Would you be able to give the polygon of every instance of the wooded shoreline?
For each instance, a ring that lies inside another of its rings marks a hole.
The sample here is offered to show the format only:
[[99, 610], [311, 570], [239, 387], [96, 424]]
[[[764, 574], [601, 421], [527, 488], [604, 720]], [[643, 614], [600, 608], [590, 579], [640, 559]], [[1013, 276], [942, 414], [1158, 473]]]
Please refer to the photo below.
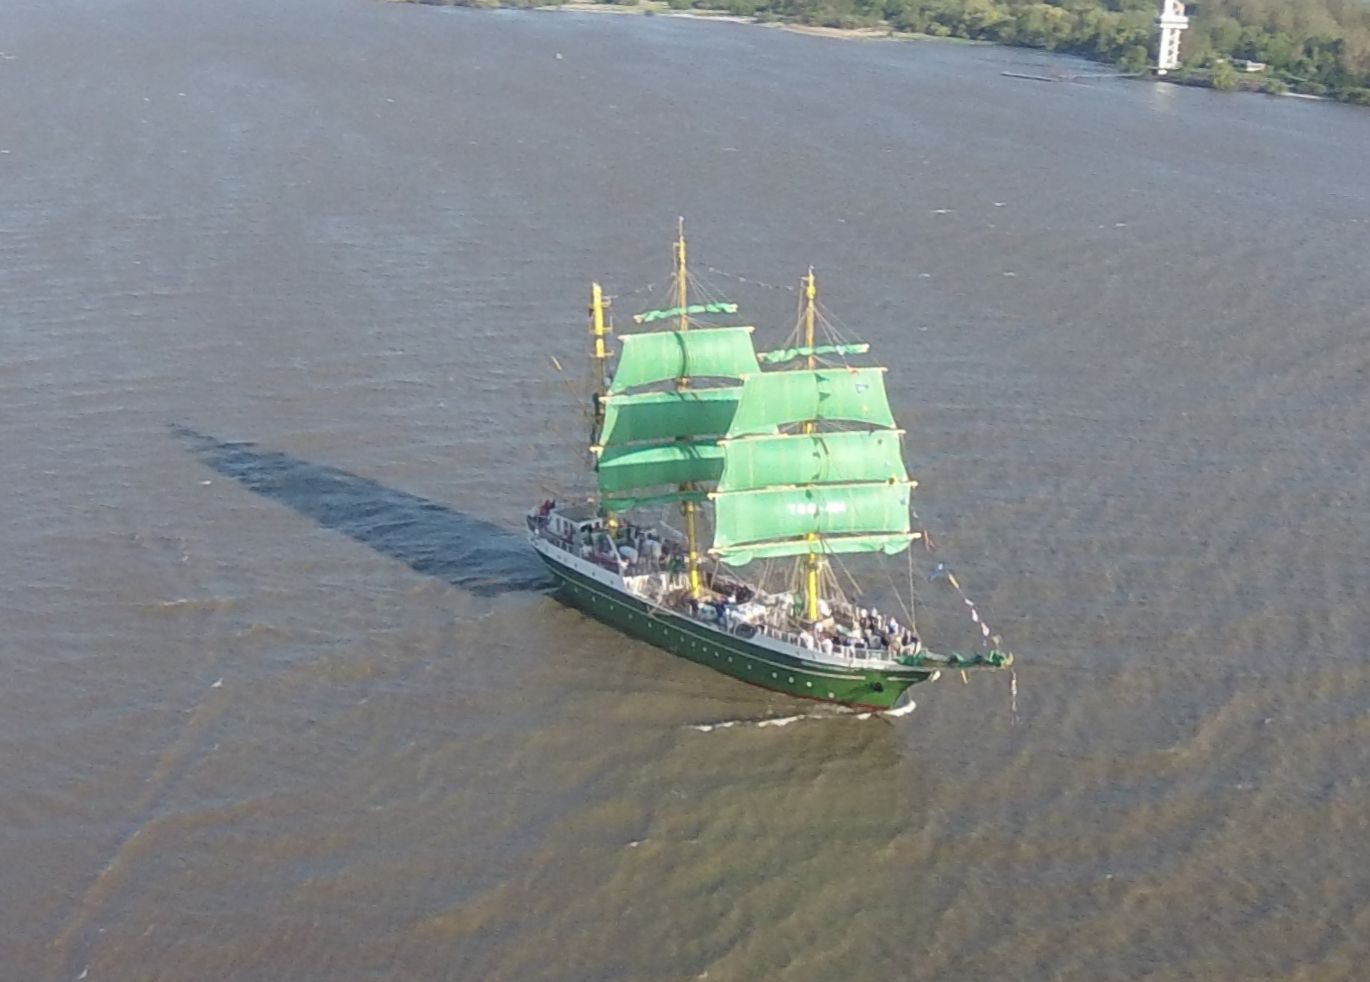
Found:
[[[691, 17], [764, 25], [834, 37], [913, 40], [939, 39], [989, 43], [1071, 54], [1114, 67], [1122, 74], [1145, 76], [1154, 59], [1156, 5], [1154, 0], [1054, 0], [1048, 3], [1025, 0], [600, 0], [400, 0], [429, 5], [553, 9]], [[1209, 0], [1193, 17], [1183, 48], [1184, 66], [1156, 80], [1218, 89], [1299, 95], [1370, 106], [1370, 5], [1358, 0]], [[1260, 64], [1256, 73], [1237, 67]]]

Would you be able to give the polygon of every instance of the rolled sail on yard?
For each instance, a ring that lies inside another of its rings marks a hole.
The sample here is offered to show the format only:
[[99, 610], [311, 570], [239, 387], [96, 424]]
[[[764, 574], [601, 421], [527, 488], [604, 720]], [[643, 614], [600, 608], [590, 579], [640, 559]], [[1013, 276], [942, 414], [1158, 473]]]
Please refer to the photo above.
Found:
[[842, 357], [849, 355], [866, 353], [871, 346], [867, 343], [859, 343], [817, 345], [812, 347], [802, 346], [758, 352], [757, 357], [760, 362], [767, 364], [780, 364], [806, 357], [836, 355]]

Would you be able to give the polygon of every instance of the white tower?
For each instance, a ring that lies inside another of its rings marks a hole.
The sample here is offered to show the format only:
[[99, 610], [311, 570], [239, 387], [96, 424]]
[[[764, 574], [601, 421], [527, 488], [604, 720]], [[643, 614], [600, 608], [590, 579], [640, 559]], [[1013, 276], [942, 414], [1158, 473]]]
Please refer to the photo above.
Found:
[[1185, 8], [1181, 0], [1162, 0], [1160, 12], [1156, 22], [1160, 32], [1157, 67], [1158, 74], [1163, 75], [1180, 65], [1180, 46], [1181, 34], [1189, 26], [1189, 20], [1185, 13]]

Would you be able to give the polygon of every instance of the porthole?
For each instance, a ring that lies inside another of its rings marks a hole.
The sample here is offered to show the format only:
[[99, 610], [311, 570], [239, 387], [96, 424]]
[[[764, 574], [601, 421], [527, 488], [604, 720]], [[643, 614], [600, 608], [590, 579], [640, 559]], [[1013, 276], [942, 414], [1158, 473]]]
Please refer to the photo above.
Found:
[[788, 679], [789, 683], [794, 683], [795, 680], [793, 676], [789, 676]]
[[806, 687], [811, 688], [812, 688], [813, 684], [811, 681], [806, 681]]
[[831, 699], [835, 698], [835, 696], [833, 692], [829, 691], [827, 694], [827, 698]]
[[772, 672], [772, 678], [774, 679], [778, 678], [778, 674], [774, 672]]

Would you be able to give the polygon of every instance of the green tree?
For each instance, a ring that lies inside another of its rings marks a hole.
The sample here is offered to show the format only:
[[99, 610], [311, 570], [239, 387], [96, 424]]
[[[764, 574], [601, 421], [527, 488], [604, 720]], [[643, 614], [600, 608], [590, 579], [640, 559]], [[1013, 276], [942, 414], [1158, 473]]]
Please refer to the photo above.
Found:
[[979, 39], [995, 37], [999, 27], [1011, 19], [1010, 13], [992, 0], [966, 0], [959, 22], [960, 32], [969, 37]]
[[1148, 59], [1148, 52], [1146, 48], [1140, 45], [1134, 45], [1127, 48], [1118, 60], [1118, 66], [1122, 71], [1130, 73], [1139, 73], [1147, 69]]
[[1235, 18], [1225, 16], [1221, 16], [1213, 19], [1207, 26], [1207, 33], [1213, 49], [1224, 55], [1231, 55], [1240, 43], [1242, 35], [1242, 26]]
[[1231, 62], [1224, 59], [1214, 61], [1210, 69], [1210, 83], [1213, 88], [1222, 91], [1230, 91], [1236, 87], [1238, 74]]
[[[1138, 49], [1150, 49], [1155, 43], [1156, 0], [666, 0], [673, 9], [720, 9], [764, 19], [845, 26], [886, 25], [900, 31], [971, 38], [1077, 53], [1132, 70], [1139, 69]], [[1243, 57], [1268, 63], [1270, 77], [1307, 92], [1328, 93], [1347, 101], [1362, 101], [1370, 87], [1370, 0], [1198, 0], [1183, 42], [1184, 64], [1212, 68], [1210, 76], [1215, 88], [1240, 87], [1240, 75], [1219, 60]], [[562, 0], [425, 0], [431, 2], [529, 4], [557, 3]]]

